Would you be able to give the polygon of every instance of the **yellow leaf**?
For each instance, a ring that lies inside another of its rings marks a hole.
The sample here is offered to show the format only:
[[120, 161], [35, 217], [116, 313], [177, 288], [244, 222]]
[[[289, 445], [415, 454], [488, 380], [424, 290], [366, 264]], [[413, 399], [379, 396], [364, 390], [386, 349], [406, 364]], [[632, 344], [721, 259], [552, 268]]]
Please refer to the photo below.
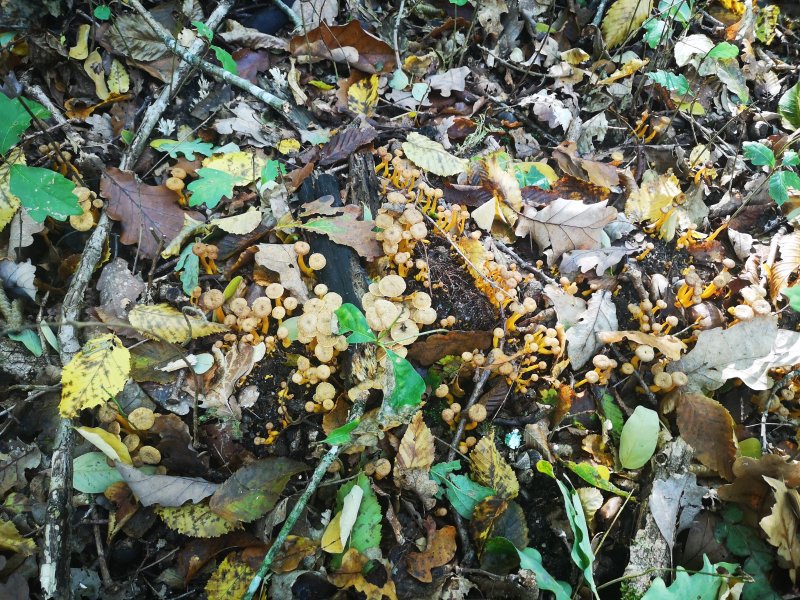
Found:
[[520, 170], [524, 172], [528, 172], [532, 166], [540, 173], [545, 176], [551, 185], [555, 183], [559, 178], [554, 169], [545, 162], [538, 161], [534, 162], [525, 162], [515, 163], [515, 166]]
[[651, 169], [644, 173], [642, 183], [639, 189], [630, 194], [625, 206], [625, 214], [634, 222], [638, 223], [643, 221], [656, 222], [663, 214], [662, 209], [668, 208], [681, 193], [678, 180], [671, 171], [660, 175]]
[[208, 157], [203, 160], [203, 167], [219, 170], [244, 180], [240, 185], [245, 185], [254, 181], [260, 178], [261, 170], [266, 164], [266, 158], [252, 152], [240, 151], [221, 154]]
[[482, 438], [473, 449], [470, 454], [471, 472], [477, 482], [495, 490], [497, 495], [510, 500], [519, 494], [519, 483], [513, 470], [501, 456], [495, 445], [492, 433]]
[[84, 69], [87, 74], [94, 82], [96, 94], [101, 100], [105, 100], [109, 97], [110, 93], [105, 81], [105, 75], [101, 57], [99, 52], [96, 48], [86, 59], [84, 63]]
[[73, 59], [80, 60], [86, 59], [89, 55], [88, 50], [88, 39], [91, 28], [90, 24], [83, 24], [79, 26], [76, 38], [76, 45], [70, 48], [68, 56]]
[[745, 11], [745, 7], [744, 3], [739, 0], [719, 0], [719, 3], [726, 9], [736, 15], [739, 16], [743, 15]]
[[112, 433], [101, 428], [85, 427], [79, 427], [75, 430], [108, 457], [113, 460], [131, 465], [132, 461], [128, 449], [122, 442], [118, 435]]
[[376, 560], [372, 562], [373, 567], [377, 570], [377, 563], [381, 563], [386, 572], [381, 577], [370, 577], [374, 581], [383, 581], [383, 586], [379, 587], [366, 579], [363, 574], [364, 567], [371, 561], [352, 547], [344, 555], [339, 569], [329, 575], [330, 582], [341, 588], [352, 588], [366, 595], [366, 600], [381, 600], [385, 597], [391, 600], [397, 600], [395, 585], [391, 575], [391, 566], [386, 560]]
[[407, 141], [402, 144], [403, 151], [408, 159], [421, 169], [443, 177], [455, 175], [465, 171], [469, 161], [457, 157], [447, 152], [441, 144], [415, 132], [410, 132], [407, 137]]
[[246, 562], [241, 559], [238, 553], [234, 552], [227, 556], [208, 580], [205, 589], [208, 600], [230, 600], [242, 598], [246, 593], [250, 583], [256, 573]]
[[130, 352], [114, 334], [104, 334], [91, 339], [82, 348], [62, 370], [62, 391], [59, 411], [63, 417], [75, 417], [80, 410], [101, 405], [107, 400], [115, 397], [124, 387], [130, 371]]
[[334, 554], [343, 552], [344, 547], [341, 541], [341, 531], [340, 524], [342, 514], [340, 510], [330, 521], [323, 534], [321, 542], [321, 549], [326, 552]]
[[198, 538], [212, 538], [221, 536], [240, 527], [211, 511], [207, 504], [189, 504], [181, 507], [159, 507], [155, 511], [169, 528], [182, 534]]
[[33, 554], [36, 549], [36, 544], [33, 539], [23, 538], [12, 521], [0, 520], [0, 548], [14, 552], [17, 552], [27, 556]]
[[649, 15], [652, 7], [652, 0], [617, 0], [609, 9], [601, 24], [601, 31], [608, 47], [613, 48], [621, 44], [628, 36], [639, 28]]
[[645, 66], [649, 63], [649, 59], [640, 60], [637, 57], [626, 62], [617, 70], [608, 77], [601, 80], [596, 85], [608, 85], [631, 75]]
[[240, 235], [244, 235], [251, 232], [256, 229], [263, 219], [262, 213], [253, 206], [247, 212], [229, 217], [212, 219], [208, 224], [218, 227], [228, 233]]
[[10, 166], [14, 164], [25, 164], [25, 155], [19, 147], [11, 150], [6, 161], [0, 164], [0, 232], [10, 223], [17, 211], [20, 205], [18, 198], [10, 192], [9, 184], [10, 180]]
[[368, 116], [372, 114], [373, 110], [377, 103], [378, 97], [378, 78], [377, 74], [373, 74], [369, 79], [364, 79], [350, 86], [348, 90], [348, 108], [356, 113]]
[[157, 305], [138, 305], [133, 308], [128, 316], [131, 325], [149, 337], [159, 340], [174, 343], [182, 343], [189, 340], [227, 331], [227, 327], [219, 323], [212, 323], [191, 314], [185, 314], [167, 304], [159, 304]]
[[335, 86], [331, 85], [320, 80], [310, 80], [308, 83], [319, 89], [326, 91], [332, 90]]
[[284, 155], [289, 155], [287, 154], [298, 152], [300, 148], [300, 142], [296, 139], [288, 138], [280, 140], [280, 141], [277, 147], [278, 152]]
[[429, 470], [434, 460], [434, 439], [430, 430], [424, 422], [422, 412], [418, 411], [413, 417], [401, 441], [395, 460], [395, 470], [401, 470], [418, 469]]
[[800, 569], [800, 538], [798, 534], [799, 521], [795, 511], [800, 503], [800, 494], [794, 489], [788, 489], [784, 482], [764, 475], [764, 480], [773, 488], [776, 501], [769, 515], [761, 519], [760, 524], [767, 536], [768, 540], [777, 550], [778, 555], [782, 558], [792, 567], [789, 571], [792, 581], [796, 583], [798, 567]]
[[130, 82], [129, 77], [123, 65], [117, 59], [113, 59], [111, 65], [108, 80], [108, 87], [111, 93], [118, 94], [124, 94], [129, 90]]

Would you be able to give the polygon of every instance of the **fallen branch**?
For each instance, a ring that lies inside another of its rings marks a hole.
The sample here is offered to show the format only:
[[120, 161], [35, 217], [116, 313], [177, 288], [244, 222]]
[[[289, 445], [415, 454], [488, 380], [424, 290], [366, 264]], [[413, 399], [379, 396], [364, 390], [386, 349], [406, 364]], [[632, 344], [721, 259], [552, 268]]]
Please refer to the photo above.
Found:
[[305, 129], [308, 124], [293, 111], [293, 106], [288, 102], [269, 92], [245, 79], [231, 73], [219, 66], [209, 63], [181, 46], [178, 42], [149, 12], [138, 0], [128, 0], [128, 4], [138, 12], [152, 28], [156, 34], [171, 51], [183, 60], [198, 68], [216, 79], [221, 80], [246, 92], [258, 99], [277, 111], [289, 124], [298, 129]]

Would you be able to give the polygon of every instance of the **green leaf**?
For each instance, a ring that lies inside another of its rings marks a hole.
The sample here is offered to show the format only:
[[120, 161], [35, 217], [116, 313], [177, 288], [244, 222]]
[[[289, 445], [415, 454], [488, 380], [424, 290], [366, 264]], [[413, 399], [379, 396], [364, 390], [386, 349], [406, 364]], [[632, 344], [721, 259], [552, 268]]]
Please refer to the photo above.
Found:
[[385, 348], [393, 379], [389, 385], [390, 393], [388, 400], [389, 407], [394, 414], [406, 412], [408, 408], [417, 407], [421, 402], [426, 387], [423, 379], [416, 371], [408, 360]]
[[675, 21], [683, 23], [688, 23], [691, 17], [691, 8], [692, 0], [661, 0], [658, 7], [658, 11], [662, 18], [667, 19], [674, 18]]
[[520, 569], [533, 571], [536, 577], [536, 583], [540, 589], [552, 592], [555, 596], [556, 600], [570, 600], [572, 592], [571, 588], [567, 582], [557, 580], [546, 570], [543, 564], [541, 554], [538, 550], [528, 547], [521, 551], [517, 550], [520, 561]]
[[456, 6], [463, 6], [467, 4], [468, 0], [449, 0], [450, 3]]
[[734, 58], [739, 55], [739, 48], [728, 42], [720, 42], [708, 52], [708, 58], [718, 59], [722, 60]]
[[738, 442], [737, 455], [752, 458], [758, 460], [762, 457], [762, 451], [761, 444], [758, 438], [754, 437]]
[[213, 32], [204, 22], [200, 21], [192, 21], [191, 23], [197, 30], [199, 35], [205, 38], [210, 42], [213, 38]]
[[663, 579], [658, 577], [643, 596], [641, 600], [684, 600], [688, 598], [699, 600], [716, 600], [719, 595], [720, 589], [726, 579], [719, 575], [719, 571], [724, 569], [733, 574], [739, 565], [721, 562], [712, 565], [705, 554], [703, 558], [704, 565], [701, 571], [693, 575], [689, 575], [683, 567], [677, 567], [677, 574], [672, 584], [668, 588]]
[[261, 174], [261, 183], [263, 184], [277, 180], [279, 174], [285, 174], [286, 170], [283, 164], [276, 160], [270, 159], [266, 163], [262, 169]]
[[348, 343], [352, 344], [373, 342], [377, 339], [367, 323], [366, 318], [356, 306], [350, 303], [345, 303], [335, 311], [338, 322], [340, 335], [350, 334], [347, 338]]
[[517, 168], [515, 170], [515, 174], [519, 183], [523, 187], [534, 186], [543, 189], [550, 189], [550, 183], [546, 176], [535, 166], [535, 165], [531, 165], [527, 171]]
[[594, 594], [595, 598], [599, 598], [593, 574], [592, 567], [594, 556], [591, 546], [591, 540], [581, 502], [577, 492], [568, 489], [565, 484], [555, 477], [552, 465], [548, 461], [540, 460], [537, 464], [537, 470], [553, 478], [561, 491], [567, 516], [573, 533], [573, 543], [571, 551], [571, 557], [574, 563], [582, 570], [584, 578]]
[[[81, 493], [102, 493], [112, 484], [124, 480], [115, 466], [109, 466], [107, 458], [102, 452], [90, 452], [73, 459], [73, 487]], [[157, 467], [147, 466], [137, 470], [149, 475], [155, 473]]]
[[796, 285], [787, 289], [783, 292], [785, 296], [789, 299], [789, 305], [794, 311], [800, 312], [800, 285]]
[[357, 479], [347, 483], [340, 488], [337, 493], [337, 511], [342, 510], [344, 499], [356, 484], [362, 488], [363, 495], [359, 511], [352, 529], [348, 547], [356, 549], [362, 553], [369, 549], [379, 547], [381, 540], [381, 524], [382, 518], [381, 509], [374, 492], [371, 487], [369, 479], [365, 474], [360, 473]]
[[783, 125], [789, 129], [794, 130], [800, 128], [800, 81], [783, 94], [779, 101], [778, 108], [778, 112], [781, 116]]
[[34, 331], [30, 329], [25, 329], [15, 333], [8, 333], [9, 339], [20, 342], [33, 354], [37, 357], [42, 356], [43, 352], [41, 341]]
[[205, 167], [197, 170], [199, 178], [191, 182], [187, 187], [192, 194], [189, 200], [189, 206], [197, 206], [204, 204], [211, 209], [215, 208], [223, 197], [233, 198], [233, 187], [246, 183], [245, 179], [219, 170]]
[[111, 8], [107, 5], [99, 5], [94, 9], [93, 14], [95, 18], [101, 21], [106, 21], [110, 19], [111, 15]]
[[207, 157], [213, 155], [213, 144], [196, 140], [186, 140], [182, 141], [166, 139], [158, 139], [151, 141], [150, 146], [159, 151], [168, 153], [171, 158], [177, 159], [181, 153], [188, 160], [195, 161], [195, 152]]
[[[28, 128], [31, 122], [31, 117], [22, 105], [19, 99], [12, 99], [0, 92], [0, 115], [2, 115], [2, 126], [0, 126], [0, 154], [4, 154], [18, 143], [21, 136]], [[38, 103], [26, 99], [25, 103], [38, 118], [43, 119], [49, 118], [50, 114]]]
[[657, 445], [660, 423], [656, 412], [643, 406], [638, 406], [625, 424], [620, 437], [619, 458], [623, 467], [627, 469], [638, 469], [648, 462], [653, 455]]
[[429, 475], [431, 479], [437, 483], [439, 488], [434, 496], [439, 500], [444, 493], [445, 480], [448, 474], [452, 472], [461, 470], [461, 462], [455, 459], [454, 461], [443, 463], [439, 463], [431, 467]]
[[192, 252], [193, 244], [190, 243], [182, 252], [179, 257], [175, 267], [175, 272], [181, 272], [180, 277], [182, 284], [182, 288], [185, 294], [191, 296], [192, 291], [199, 285], [199, 279], [200, 261], [198, 256]]
[[789, 200], [788, 188], [790, 187], [800, 191], [800, 177], [792, 171], [782, 170], [775, 173], [770, 177], [769, 184], [769, 194], [775, 201], [778, 205], [782, 205]]
[[215, 45], [210, 45], [210, 47], [214, 52], [216, 57], [220, 62], [225, 70], [234, 75], [238, 75], [238, 68], [236, 63], [231, 54], [222, 48]]
[[133, 132], [132, 132], [128, 130], [124, 129], [120, 132], [120, 136], [121, 140], [127, 145], [131, 145], [130, 144], [133, 140], [134, 136]]
[[290, 478], [308, 468], [305, 464], [283, 457], [267, 457], [253, 462], [239, 469], [221, 485], [217, 489], [209, 501], [209, 506], [214, 513], [234, 523], [244, 522], [249, 523], [261, 517], [274, 507]]
[[504, 537], [497, 536], [487, 540], [480, 555], [480, 568], [486, 571], [500, 575], [507, 575], [518, 568], [520, 562], [517, 548], [511, 541]]
[[610, 394], [602, 394], [601, 403], [602, 411], [606, 419], [610, 421], [612, 426], [611, 435], [615, 442], [618, 444], [624, 423], [624, 416], [614, 399]]
[[796, 151], [792, 150], [785, 150], [782, 156], [782, 165], [786, 167], [792, 167], [800, 165], [800, 156]]
[[591, 485], [599, 489], [613, 493], [627, 498], [631, 494], [619, 488], [603, 477], [595, 466], [587, 462], [577, 463], [570, 461], [564, 461], [565, 466], [584, 480]]
[[7, 31], [3, 32], [0, 32], [0, 48], [4, 48], [14, 40], [17, 36], [17, 32], [13, 31]]
[[647, 77], [652, 81], [668, 90], [672, 92], [677, 92], [678, 94], [685, 95], [689, 93], [690, 89], [689, 83], [685, 76], [681, 74], [677, 74], [662, 70], [658, 70], [658, 71], [647, 73]]
[[332, 446], [336, 446], [344, 444], [350, 441], [350, 434], [358, 425], [360, 421], [358, 418], [332, 431], [322, 442]]
[[453, 507], [463, 519], [471, 519], [476, 505], [487, 497], [495, 495], [495, 491], [490, 488], [481, 485], [473, 481], [466, 475], [450, 474], [445, 478], [438, 478], [445, 490], [445, 495]]
[[743, 142], [743, 149], [744, 155], [754, 166], [765, 166], [774, 167], [776, 163], [776, 159], [772, 150], [764, 144], [757, 142]]
[[403, 90], [407, 87], [409, 83], [409, 79], [405, 72], [398, 68], [393, 73], [392, 77], [389, 82], [389, 87], [396, 90]]
[[643, 28], [646, 32], [643, 38], [644, 42], [652, 49], [654, 49], [660, 45], [662, 41], [670, 38], [672, 33], [668, 23], [660, 19], [650, 19], [643, 24]]
[[48, 343], [55, 351], [60, 352], [60, 345], [56, 336], [48, 323], [44, 322], [40, 322], [40, 326], [43, 336]]
[[81, 215], [83, 211], [78, 202], [78, 198], [72, 193], [76, 185], [58, 173], [48, 169], [16, 164], [10, 167], [10, 190], [12, 194], [18, 197], [22, 205], [27, 208], [30, 216], [37, 222], [43, 222], [48, 216], [60, 221], [65, 221], [70, 215]]

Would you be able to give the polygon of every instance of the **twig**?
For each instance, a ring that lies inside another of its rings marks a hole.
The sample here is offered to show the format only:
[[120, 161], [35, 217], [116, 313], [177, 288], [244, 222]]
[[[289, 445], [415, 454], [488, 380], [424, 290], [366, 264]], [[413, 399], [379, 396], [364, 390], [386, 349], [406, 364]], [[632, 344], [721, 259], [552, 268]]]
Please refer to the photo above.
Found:
[[[283, 544], [293, 528], [296, 522], [333, 462], [337, 457], [343, 446], [337, 445], [331, 447], [319, 462], [310, 479], [305, 490], [286, 519], [283, 525], [264, 558], [261, 566], [251, 582], [243, 600], [252, 600], [255, 594], [267, 577], [272, 563], [282, 549]], [[350, 416], [350, 421], [358, 418], [364, 413], [365, 399], [361, 398], [353, 405]]]
[[452, 440], [446, 461], [447, 462], [453, 461], [455, 456], [455, 451], [463, 435], [468, 419], [464, 418], [470, 407], [476, 403], [480, 396], [483, 389], [491, 375], [491, 371], [487, 366], [478, 378], [471, 394], [466, 404], [461, 411], [462, 417], [459, 421], [458, 426]]
[[93, 526], [94, 539], [98, 555], [99, 566], [103, 585], [107, 590], [114, 584], [110, 574], [105, 555], [99, 524], [95, 523]]
[[[647, 384], [642, 377], [638, 369], [634, 369], [633, 375], [642, 387], [645, 395], [653, 406], [657, 406], [657, 399]], [[627, 362], [625, 358], [613, 344], [609, 344], [610, 349], [620, 363], [621, 364]]]
[[162, 41], [171, 51], [183, 60], [198, 68], [209, 75], [245, 91], [274, 109], [295, 128], [304, 129], [308, 124], [297, 117], [292, 110], [292, 105], [288, 102], [254, 84], [249, 81], [227, 71], [223, 68], [212, 64], [191, 53], [180, 45], [172, 36], [149, 12], [138, 0], [127, 0], [127, 3], [139, 13]]
[[535, 267], [528, 261], [519, 256], [516, 252], [501, 241], [496, 239], [492, 242], [504, 252], [516, 260], [522, 268], [531, 272], [546, 283], [554, 285], [558, 285], [558, 282], [543, 271]]
[[287, 16], [287, 18], [292, 22], [294, 30], [302, 30], [304, 26], [303, 20], [301, 18], [291, 7], [289, 4], [285, 4], [282, 0], [273, 0], [273, 4]]
[[399, 49], [398, 36], [398, 32], [402, 18], [403, 13], [405, 6], [405, 0], [401, 0], [397, 16], [395, 21], [395, 25], [393, 33], [393, 40], [395, 51], [397, 68], [400, 69], [402, 64]]
[[[59, 108], [55, 105], [39, 86], [30, 84], [24, 84], [28, 94], [41, 104], [51, 113], [52, 117], [60, 127], [63, 127], [66, 135], [74, 151], [80, 148], [83, 143], [80, 136], [72, 125], [72, 120], [68, 120], [61, 112]], [[48, 128], [30, 135], [46, 134], [56, 128]]]
[[[148, 108], [137, 129], [135, 137], [123, 155], [119, 169], [124, 170], [129, 170], [133, 168], [134, 164], [145, 148], [149, 137], [168, 105], [171, 97], [180, 88], [192, 69], [191, 62], [181, 62], [173, 74], [169, 83], [163, 87], [157, 99]], [[223, 20], [233, 5], [235, 0], [221, 0], [205, 23], [213, 31]], [[205, 42], [199, 37], [188, 49], [188, 53], [199, 56], [205, 48]]]
[[596, 13], [593, 19], [592, 23], [595, 27], [599, 27], [605, 13], [606, 8], [608, 4], [609, 0], [601, 0], [601, 1], [596, 10]]

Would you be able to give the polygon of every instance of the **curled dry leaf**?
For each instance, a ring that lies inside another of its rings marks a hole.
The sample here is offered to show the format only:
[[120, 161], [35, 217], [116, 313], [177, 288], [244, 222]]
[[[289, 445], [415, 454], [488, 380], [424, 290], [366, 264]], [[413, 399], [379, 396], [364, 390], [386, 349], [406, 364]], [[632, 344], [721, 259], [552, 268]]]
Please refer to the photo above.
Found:
[[624, 339], [641, 344], [652, 346], [660, 351], [671, 360], [680, 360], [681, 352], [687, 349], [686, 345], [681, 340], [674, 336], [670, 335], [662, 335], [658, 336], [638, 331], [604, 331], [596, 333], [597, 339], [604, 344], [617, 343]]
[[420, 410], [413, 417], [402, 439], [395, 459], [394, 472], [395, 483], [402, 489], [412, 490], [420, 497], [427, 510], [435, 505], [435, 495], [438, 491], [438, 486], [428, 475], [435, 456], [434, 440], [433, 435], [423, 420], [423, 415]]
[[649, 15], [652, 7], [652, 0], [617, 0], [610, 7], [601, 24], [601, 31], [608, 48], [614, 48], [624, 42], [628, 36], [637, 30]]
[[415, 132], [410, 132], [402, 145], [403, 151], [408, 159], [421, 169], [442, 177], [456, 175], [465, 171], [467, 167], [468, 161], [457, 157], [447, 152], [441, 144]]
[[794, 583], [797, 579], [797, 573], [800, 566], [800, 539], [799, 535], [800, 523], [797, 514], [797, 510], [800, 505], [800, 493], [794, 489], [790, 489], [781, 481], [765, 476], [765, 481], [774, 489], [775, 502], [769, 515], [761, 519], [759, 523], [766, 534], [770, 544], [777, 548], [778, 554], [790, 567], [790, 577]]
[[324, 25], [291, 39], [288, 50], [302, 62], [314, 62], [325, 59], [348, 63], [354, 68], [366, 73], [391, 72], [395, 66], [395, 54], [393, 49], [384, 41], [364, 31], [358, 20], [354, 20], [345, 25]]
[[151, 338], [173, 343], [182, 343], [189, 340], [227, 331], [229, 329], [222, 324], [209, 322], [202, 318], [188, 313], [184, 313], [167, 304], [159, 304], [155, 305], [137, 305], [130, 311], [128, 318], [132, 326], [144, 334]]

